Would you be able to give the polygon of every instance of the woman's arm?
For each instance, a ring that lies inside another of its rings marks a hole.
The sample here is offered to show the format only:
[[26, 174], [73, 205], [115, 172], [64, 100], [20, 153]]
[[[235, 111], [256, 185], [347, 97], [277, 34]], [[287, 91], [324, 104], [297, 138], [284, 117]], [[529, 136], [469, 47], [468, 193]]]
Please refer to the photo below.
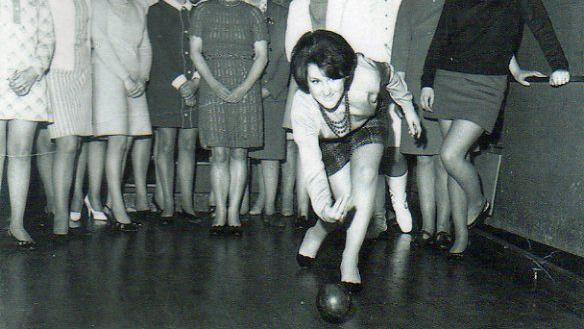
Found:
[[235, 88], [226, 99], [227, 102], [235, 103], [240, 102], [247, 93], [261, 76], [267, 63], [267, 41], [262, 40], [254, 42], [254, 62], [251, 67], [245, 79], [242, 84]]
[[149, 80], [152, 63], [152, 49], [148, 31], [147, 26], [145, 26], [142, 41], [140, 45], [139, 51], [141, 62], [141, 70], [142, 76], [140, 77], [142, 80], [144, 82]]
[[387, 90], [396, 104], [402, 109], [409, 128], [409, 134], [418, 139], [421, 135], [422, 130], [419, 118], [412, 102], [413, 96], [408, 90], [402, 74], [396, 73], [391, 65], [389, 65], [390, 71], [390, 80], [386, 87]]
[[209, 68], [202, 54], [202, 40], [199, 36], [192, 35], [190, 39], [191, 57], [194, 64], [199, 74], [206, 82], [212, 90], [216, 93], [218, 97], [225, 101], [228, 97], [230, 95], [230, 91], [217, 80], [215, 78]]
[[38, 40], [35, 51], [35, 57], [31, 66], [40, 77], [48, 70], [55, 50], [55, 35], [53, 25], [53, 20], [49, 5], [46, 0], [41, 0], [38, 5], [38, 21], [39, 25], [37, 28], [37, 36]]
[[451, 0], [446, 0], [443, 8], [442, 13], [430, 46], [426, 58], [423, 73], [421, 80], [421, 84], [423, 88], [427, 87], [432, 88], [433, 86], [437, 63], [446, 51], [446, 47], [448, 43], [450, 14], [451, 16], [456, 10], [453, 5]]

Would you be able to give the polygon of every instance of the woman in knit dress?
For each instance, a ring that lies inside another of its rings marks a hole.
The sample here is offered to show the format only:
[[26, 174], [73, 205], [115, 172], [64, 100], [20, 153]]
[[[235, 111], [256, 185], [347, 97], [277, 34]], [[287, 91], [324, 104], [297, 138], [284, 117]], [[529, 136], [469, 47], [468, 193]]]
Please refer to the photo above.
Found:
[[200, 78], [191, 60], [189, 43], [190, 15], [193, 5], [187, 0], [163, 0], [152, 6], [148, 13], [148, 29], [153, 50], [153, 62], [147, 96], [152, 125], [156, 128], [155, 153], [155, 162], [157, 177], [156, 203], [161, 209], [161, 224], [168, 224], [172, 221], [175, 209], [174, 196], [175, 157], [174, 150], [178, 134], [178, 149], [177, 182], [180, 188], [181, 204], [181, 217], [193, 221], [197, 221], [193, 203], [193, 190], [195, 167], [195, 155], [198, 117], [195, 104], [195, 93], [198, 88]]
[[[446, 0], [439, 22], [426, 58], [422, 80], [420, 104], [428, 112], [425, 116], [439, 121], [444, 140], [439, 154], [449, 175], [448, 187], [455, 232], [455, 242], [449, 252], [449, 257], [461, 258], [468, 245], [468, 229], [485, 219], [491, 206], [482, 193], [476, 168], [466, 157], [470, 148], [483, 133], [491, 133], [501, 107], [507, 85], [507, 70], [519, 44], [525, 21], [529, 25], [539, 43], [553, 71], [550, 77], [550, 85], [558, 86], [569, 82], [568, 63], [541, 0], [486, 1]], [[510, 69], [515, 70], [516, 65], [512, 65]]]
[[[259, 79], [267, 62], [267, 35], [265, 18], [258, 8], [239, 0], [211, 0], [199, 4], [194, 10], [191, 20], [191, 47], [193, 60], [202, 80], [199, 92], [199, 117], [201, 142], [203, 146], [212, 150], [211, 169], [211, 183], [216, 202], [215, 218], [211, 230], [212, 235], [225, 232], [225, 223], [234, 235], [241, 235], [241, 223], [239, 217], [239, 211], [246, 182], [247, 172], [247, 149], [263, 146], [263, 119]], [[229, 196], [229, 209], [226, 207]]]
[[[69, 198], [80, 136], [92, 136], [91, 108], [92, 96], [91, 52], [89, 29], [89, 19], [91, 12], [91, 0], [49, 0], [53, 20], [56, 39], [55, 52], [47, 77], [47, 81], [54, 122], [48, 126], [48, 132], [42, 129], [37, 140], [37, 152], [42, 153], [51, 153], [52, 147], [49, 138], [54, 140], [56, 145], [55, 153], [37, 157], [37, 162], [43, 183], [49, 202], [49, 207], [54, 213], [53, 233], [57, 235], [67, 235], [69, 224]], [[73, 221], [79, 221], [76, 216]]]
[[34, 242], [24, 228], [23, 218], [27, 198], [30, 176], [31, 158], [30, 154], [37, 123], [52, 121], [52, 115], [49, 111], [49, 105], [45, 74], [48, 69], [53, 55], [55, 42], [52, 17], [49, 6], [46, 0], [29, 1], [15, 0], [13, 1], [0, 1], [0, 43], [2, 47], [0, 54], [0, 144], [8, 158], [7, 173], [11, 211], [9, 233], [15, 240], [17, 246], [28, 249], [34, 248]]
[[[136, 231], [138, 225], [131, 221], [126, 211], [122, 194], [122, 166], [124, 155], [131, 137], [142, 137], [151, 135], [151, 128], [144, 91], [149, 76], [152, 54], [146, 26], [147, 2], [134, 0], [96, 0], [93, 7], [92, 26], [92, 35], [94, 47], [94, 57], [93, 61], [94, 79], [93, 115], [94, 135], [107, 137], [106, 172], [108, 191], [112, 200], [112, 214], [115, 227], [122, 231]], [[132, 163], [141, 165], [134, 167], [134, 175], [137, 185], [144, 185], [150, 149], [149, 139], [136, 139], [134, 143]]]

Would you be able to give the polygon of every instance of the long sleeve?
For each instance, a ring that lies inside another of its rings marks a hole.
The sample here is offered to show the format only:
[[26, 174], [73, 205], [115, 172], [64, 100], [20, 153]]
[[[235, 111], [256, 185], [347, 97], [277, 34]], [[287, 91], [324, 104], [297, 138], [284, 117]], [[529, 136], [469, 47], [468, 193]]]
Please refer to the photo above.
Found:
[[51, 11], [47, 1], [45, 0], [40, 0], [38, 4], [38, 24], [37, 35], [38, 41], [36, 46], [35, 53], [31, 66], [42, 76], [49, 68], [55, 49], [55, 36]]
[[144, 26], [144, 34], [140, 46], [139, 50], [141, 65], [141, 73], [143, 74], [142, 78], [146, 81], [149, 80], [152, 62], [152, 50], [151, 43], [149, 37], [147, 26]]
[[392, 49], [392, 58], [391, 63], [397, 72], [406, 72], [412, 37], [411, 20], [411, 14], [409, 10], [410, 6], [409, 5], [410, 1], [404, 0], [400, 6], [397, 18]]
[[95, 0], [93, 4], [92, 19], [92, 40], [94, 49], [94, 53], [102, 62], [107, 64], [109, 69], [111, 69], [120, 79], [125, 80], [131, 76], [118, 57], [110, 41], [110, 37], [107, 33], [107, 18], [110, 12], [110, 8], [108, 8], [107, 0]]
[[425, 60], [424, 71], [421, 80], [422, 87], [433, 87], [434, 80], [438, 61], [445, 54], [447, 44], [448, 44], [449, 28], [448, 28], [450, 17], [456, 9], [452, 3], [452, 0], [447, 0], [444, 5], [440, 19]]
[[[530, 28], [538, 42], [551, 68], [554, 70], [562, 69], [567, 70], [569, 69], [569, 65], [559, 41], [554, 30], [552, 23], [546, 10], [541, 0], [519, 0], [520, 2], [522, 15], [524, 20]], [[518, 42], [516, 42], [516, 46], [518, 47]]]
[[397, 105], [401, 107], [405, 112], [409, 107], [413, 111], [414, 109], [412, 101], [413, 97], [411, 93], [408, 89], [407, 85], [402, 76], [402, 75], [396, 73], [390, 64], [390, 80], [386, 87], [386, 88], [390, 95]]
[[307, 98], [311, 97], [305, 94], [301, 91], [297, 91], [293, 100], [291, 118], [294, 139], [298, 146], [299, 152], [301, 170], [306, 187], [314, 210], [317, 215], [322, 218], [325, 208], [332, 204], [332, 196], [321, 153], [318, 135], [319, 128], [316, 122], [309, 114], [314, 105]]
[[290, 3], [289, 7], [285, 40], [285, 48], [286, 56], [289, 62], [291, 61], [292, 51], [294, 47], [303, 34], [311, 30], [309, 18], [302, 14], [308, 14], [308, 5], [306, 0], [295, 0]]

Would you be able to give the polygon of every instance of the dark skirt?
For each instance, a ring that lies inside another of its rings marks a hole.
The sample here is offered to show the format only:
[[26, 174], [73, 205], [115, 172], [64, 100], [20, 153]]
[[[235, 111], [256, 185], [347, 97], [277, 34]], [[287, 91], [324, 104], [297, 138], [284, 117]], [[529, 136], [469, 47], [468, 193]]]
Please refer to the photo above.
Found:
[[416, 139], [409, 134], [406, 120], [402, 119], [401, 141], [400, 148], [401, 153], [405, 154], [430, 156], [439, 154], [443, 139], [439, 125], [438, 120], [428, 119], [424, 118], [424, 114], [420, 107], [415, 105], [422, 125], [422, 133], [420, 138]]
[[273, 101], [268, 99], [263, 102], [264, 124], [264, 144], [262, 148], [249, 152], [249, 157], [254, 159], [263, 160], [284, 160], [286, 157], [286, 131], [281, 125], [285, 110], [285, 101]]
[[185, 129], [196, 128], [198, 127], [198, 115], [196, 107], [190, 107], [183, 104], [177, 108], [165, 110], [156, 111], [149, 106], [150, 111], [151, 123], [153, 127], [162, 128], [181, 128]]
[[322, 158], [327, 176], [331, 176], [343, 168], [350, 160], [354, 150], [364, 145], [377, 143], [383, 145], [387, 138], [387, 122], [380, 116], [378, 111], [378, 114], [367, 121], [362, 127], [339, 139], [331, 140], [321, 140], [320, 143]]
[[503, 102], [504, 96], [507, 86], [507, 76], [503, 75], [481, 75], [456, 72], [441, 70], [437, 70], [434, 85], [435, 98], [433, 108], [433, 112], [426, 112], [425, 117], [430, 119], [453, 120], [465, 120], [470, 121], [478, 125], [488, 133], [491, 133], [493, 129]]

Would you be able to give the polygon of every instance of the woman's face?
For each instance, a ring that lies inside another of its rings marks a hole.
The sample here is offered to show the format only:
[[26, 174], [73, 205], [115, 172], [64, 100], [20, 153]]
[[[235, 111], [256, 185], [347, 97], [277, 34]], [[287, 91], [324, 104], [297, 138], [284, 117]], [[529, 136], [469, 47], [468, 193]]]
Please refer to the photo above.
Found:
[[307, 68], [307, 78], [309, 90], [312, 97], [325, 108], [330, 109], [334, 108], [336, 106], [343, 95], [344, 91], [344, 83], [345, 79], [332, 79], [326, 76], [322, 70], [315, 64], [310, 63]]

